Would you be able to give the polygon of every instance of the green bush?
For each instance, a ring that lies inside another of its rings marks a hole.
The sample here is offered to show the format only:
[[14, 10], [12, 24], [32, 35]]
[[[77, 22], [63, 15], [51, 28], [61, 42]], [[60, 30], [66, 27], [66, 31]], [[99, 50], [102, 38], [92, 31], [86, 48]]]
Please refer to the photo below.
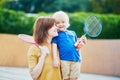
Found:
[[101, 34], [97, 37], [94, 39], [120, 39], [120, 15], [110, 14], [97, 14], [91, 13], [79, 12], [75, 12], [77, 13], [73, 13], [69, 14], [70, 18], [70, 25], [72, 25], [68, 28], [74, 30], [77, 34], [79, 37], [84, 34], [84, 29], [83, 31], [85, 19], [89, 16], [91, 15], [95, 15], [99, 17], [101, 19], [102, 23], [102, 30]]
[[102, 38], [105, 39], [103, 38], [108, 39], [120, 39], [120, 15], [115, 15], [111, 14], [107, 15], [104, 14], [100, 16], [101, 20], [102, 20], [103, 30], [101, 34], [100, 38]]
[[[97, 37], [94, 39], [120, 39], [120, 15], [110, 14], [100, 14], [90, 13], [80, 12], [77, 12], [73, 13], [68, 13], [68, 14], [70, 18], [70, 27], [68, 29], [74, 30], [77, 33], [78, 37], [79, 37], [85, 33], [83, 29], [84, 28], [84, 24], [85, 20], [88, 16], [93, 15], [93, 14], [97, 16], [101, 19], [103, 28], [101, 34]], [[42, 12], [38, 13], [38, 15], [37, 16], [33, 16], [31, 17], [26, 14], [22, 12], [18, 12], [10, 10], [3, 9], [1, 10], [0, 8], [0, 33], [4, 33], [17, 34], [23, 33], [28, 34], [32, 34], [33, 26], [34, 22], [36, 18], [36, 17], [41, 16], [50, 16], [54, 13], [46, 13]]]
[[34, 17], [30, 17], [26, 16], [26, 14], [22, 12], [17, 12], [10, 10], [3, 9], [1, 10], [0, 8], [0, 33], [6, 33], [17, 34], [22, 33], [31, 34], [32, 33], [32, 29], [34, 21]]

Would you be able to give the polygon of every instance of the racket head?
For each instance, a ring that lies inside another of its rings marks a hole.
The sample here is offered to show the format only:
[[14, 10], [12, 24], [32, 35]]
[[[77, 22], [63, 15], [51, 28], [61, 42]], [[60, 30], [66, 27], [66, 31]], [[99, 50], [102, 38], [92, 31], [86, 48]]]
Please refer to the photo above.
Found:
[[36, 45], [38, 48], [39, 46], [39, 48], [44, 50], [44, 54], [45, 53], [49, 54], [49, 49], [45, 46], [41, 46], [35, 42], [33, 36], [32, 36], [25, 34], [20, 34], [19, 33], [18, 38], [27, 43]]
[[87, 35], [91, 37], [96, 37], [101, 33], [102, 29], [102, 24], [100, 18], [96, 17], [98, 16], [93, 15], [91, 16], [90, 16], [85, 20], [84, 27], [84, 31], [86, 32], [85, 35]]
[[34, 40], [33, 36], [32, 36], [25, 34], [19, 34], [18, 37], [19, 39], [27, 43], [31, 44], [35, 44], [37, 47], [38, 45]]

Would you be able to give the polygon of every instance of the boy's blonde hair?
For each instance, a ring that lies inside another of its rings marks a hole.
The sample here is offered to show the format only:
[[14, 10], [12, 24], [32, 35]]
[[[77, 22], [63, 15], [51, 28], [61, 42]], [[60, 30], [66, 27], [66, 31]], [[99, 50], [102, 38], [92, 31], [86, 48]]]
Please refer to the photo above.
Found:
[[58, 11], [53, 14], [53, 19], [54, 17], [55, 21], [65, 21], [67, 29], [70, 25], [69, 22], [69, 18], [67, 14], [65, 12], [61, 11]]

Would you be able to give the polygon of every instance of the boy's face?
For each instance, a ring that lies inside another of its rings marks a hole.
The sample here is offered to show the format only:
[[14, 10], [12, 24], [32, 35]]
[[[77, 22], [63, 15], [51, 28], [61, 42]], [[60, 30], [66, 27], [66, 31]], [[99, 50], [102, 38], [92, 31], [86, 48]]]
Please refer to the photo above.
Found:
[[58, 29], [58, 31], [64, 31], [68, 28], [69, 24], [69, 18], [66, 14], [62, 12], [57, 12], [59, 13], [54, 14], [55, 24]]
[[67, 29], [66, 24], [66, 22], [64, 21], [58, 20], [60, 21], [56, 21], [55, 24], [59, 32], [60, 31], [65, 31]]

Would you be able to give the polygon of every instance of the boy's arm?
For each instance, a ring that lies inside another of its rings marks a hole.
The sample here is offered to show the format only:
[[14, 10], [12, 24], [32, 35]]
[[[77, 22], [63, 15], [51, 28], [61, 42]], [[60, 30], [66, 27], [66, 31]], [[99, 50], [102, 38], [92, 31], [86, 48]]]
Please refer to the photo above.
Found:
[[54, 67], [59, 67], [60, 63], [59, 65], [59, 61], [57, 57], [58, 57], [57, 54], [57, 44], [56, 43], [52, 43], [52, 49], [53, 59], [53, 63]]

